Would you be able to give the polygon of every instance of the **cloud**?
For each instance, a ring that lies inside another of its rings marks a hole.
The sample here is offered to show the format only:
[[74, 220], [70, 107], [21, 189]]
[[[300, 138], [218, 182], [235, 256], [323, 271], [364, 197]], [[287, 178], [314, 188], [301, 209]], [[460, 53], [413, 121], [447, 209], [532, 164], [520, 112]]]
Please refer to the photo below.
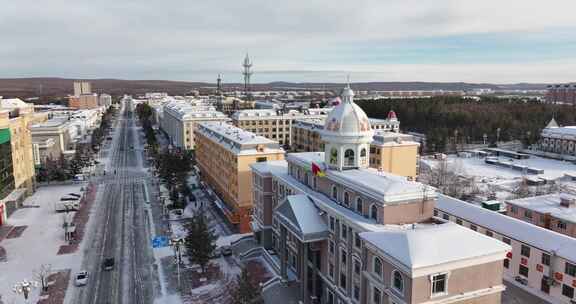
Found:
[[[530, 41], [539, 50], [531, 53], [524, 47], [517, 50], [520, 59], [530, 66], [548, 69], [550, 60], [559, 61], [558, 68], [574, 59], [567, 50], [561, 54], [556, 50], [566, 48], [552, 42], [547, 50], [545, 44], [556, 38], [574, 45], [576, 0], [548, 0], [545, 4], [536, 0], [358, 0], [354, 1], [332, 0], [310, 0], [276, 1], [267, 0], [173, 1], [132, 0], [114, 1], [20, 0], [4, 3], [0, 15], [0, 36], [3, 42], [0, 51], [0, 77], [29, 76], [109, 77], [117, 75], [128, 78], [157, 78], [203, 80], [204, 73], [227, 71], [239, 79], [239, 63], [246, 51], [255, 57], [256, 69], [261, 71], [296, 70], [318, 71], [362, 67], [362, 72], [377, 74], [381, 66], [407, 66], [402, 70], [413, 71], [412, 66], [435, 67], [448, 74], [455, 69], [450, 66], [474, 64], [466, 60], [482, 60], [495, 71], [480, 70], [477, 78], [496, 82], [500, 71], [507, 75], [505, 62], [513, 57], [515, 50], [512, 45], [500, 52], [497, 40], [504, 34], [503, 44], [524, 40], [536, 34], [541, 36]], [[492, 42], [485, 44], [475, 43], [476, 39], [484, 40], [487, 35]], [[422, 76], [417, 72], [411, 76], [403, 73], [408, 81]], [[459, 45], [449, 38], [457, 37], [465, 44]], [[566, 78], [547, 73], [555, 81]], [[554, 54], [546, 58], [541, 57], [546, 53]], [[489, 54], [484, 59], [476, 54]], [[443, 74], [449, 78], [459, 75]]]

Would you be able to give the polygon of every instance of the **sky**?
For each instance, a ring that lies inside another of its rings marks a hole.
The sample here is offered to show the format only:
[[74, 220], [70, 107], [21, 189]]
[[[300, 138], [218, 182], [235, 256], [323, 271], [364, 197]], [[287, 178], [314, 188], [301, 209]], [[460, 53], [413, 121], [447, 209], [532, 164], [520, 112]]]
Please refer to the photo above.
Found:
[[253, 82], [287, 81], [302, 82], [343, 82], [348, 74], [353, 81], [423, 81], [496, 83], [543, 82], [548, 83], [576, 81], [576, 0], [332, 0], [220, 0], [216, 1], [186, 0], [74, 0], [19, 0], [3, 2], [0, 11], [0, 78], [39, 77], [157, 79], [214, 82], [218, 73], [222, 73], [224, 82], [241, 82], [241, 61], [247, 52], [253, 60]]

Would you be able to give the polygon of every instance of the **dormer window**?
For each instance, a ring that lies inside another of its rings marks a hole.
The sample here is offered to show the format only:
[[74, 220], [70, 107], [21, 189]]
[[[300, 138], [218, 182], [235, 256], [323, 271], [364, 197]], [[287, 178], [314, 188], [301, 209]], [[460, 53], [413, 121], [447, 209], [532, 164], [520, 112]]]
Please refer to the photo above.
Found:
[[338, 190], [336, 186], [334, 184], [332, 187], [332, 198], [337, 201], [338, 199]]
[[350, 199], [349, 194], [348, 192], [344, 192], [344, 197], [343, 202], [344, 200], [344, 206], [349, 207], [349, 203]]
[[335, 165], [337, 165], [338, 156], [338, 152], [336, 148], [332, 148], [330, 152], [330, 164]]

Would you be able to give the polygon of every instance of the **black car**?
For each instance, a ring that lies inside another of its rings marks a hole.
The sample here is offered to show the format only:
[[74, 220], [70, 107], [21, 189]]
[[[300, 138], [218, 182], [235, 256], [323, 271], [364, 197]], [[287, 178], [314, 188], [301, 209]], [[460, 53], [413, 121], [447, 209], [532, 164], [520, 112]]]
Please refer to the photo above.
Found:
[[114, 258], [110, 257], [111, 258], [106, 258], [103, 263], [103, 269], [109, 271], [114, 269], [115, 262]]

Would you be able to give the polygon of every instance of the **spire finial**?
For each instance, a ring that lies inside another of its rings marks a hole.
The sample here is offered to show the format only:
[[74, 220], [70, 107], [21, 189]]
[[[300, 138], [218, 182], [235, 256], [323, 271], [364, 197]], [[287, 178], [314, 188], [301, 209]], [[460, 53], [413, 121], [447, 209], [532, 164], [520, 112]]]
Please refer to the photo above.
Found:
[[350, 88], [350, 74], [347, 74], [346, 79], [346, 84], [347, 82], [346, 87], [346, 88]]

